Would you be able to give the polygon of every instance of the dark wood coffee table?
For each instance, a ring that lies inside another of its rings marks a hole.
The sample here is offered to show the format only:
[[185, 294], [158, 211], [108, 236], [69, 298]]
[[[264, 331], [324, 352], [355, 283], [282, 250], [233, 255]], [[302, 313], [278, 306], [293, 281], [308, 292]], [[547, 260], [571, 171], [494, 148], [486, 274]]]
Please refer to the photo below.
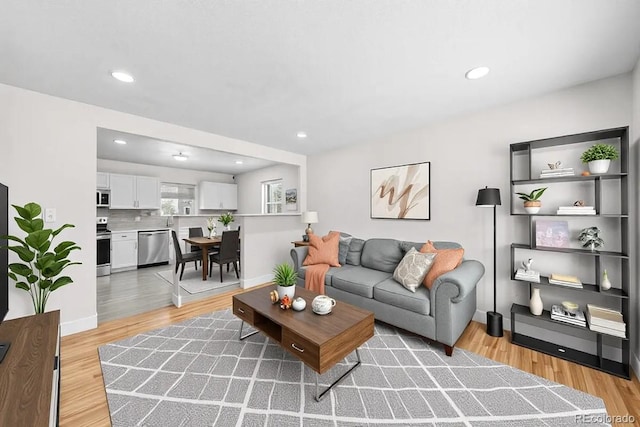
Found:
[[[324, 315], [316, 315], [311, 308], [312, 299], [318, 294], [296, 286], [296, 297], [303, 297], [307, 303], [305, 310], [298, 312], [292, 309], [284, 310], [277, 304], [272, 304], [268, 294], [276, 286], [267, 286], [233, 296], [233, 313], [242, 320], [240, 328], [240, 340], [244, 339], [260, 331], [277, 342], [286, 350], [298, 358], [316, 372], [316, 400], [320, 401], [328, 392], [350, 374], [361, 362], [358, 347], [374, 336], [374, 317], [373, 313], [343, 302], [338, 301], [330, 314]], [[357, 362], [344, 374], [323, 391], [318, 394], [318, 375], [327, 371], [354, 351], [356, 352]], [[243, 336], [242, 331], [245, 322], [258, 330]]]

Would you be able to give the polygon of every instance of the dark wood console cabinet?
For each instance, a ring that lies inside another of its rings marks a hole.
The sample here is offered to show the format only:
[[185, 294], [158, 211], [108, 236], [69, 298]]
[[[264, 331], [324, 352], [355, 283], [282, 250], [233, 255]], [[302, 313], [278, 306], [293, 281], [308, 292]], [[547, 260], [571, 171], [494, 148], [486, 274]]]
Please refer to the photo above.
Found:
[[60, 311], [46, 313], [5, 321], [0, 326], [0, 340], [8, 341], [12, 344], [0, 366], [0, 426], [58, 426], [60, 378]]

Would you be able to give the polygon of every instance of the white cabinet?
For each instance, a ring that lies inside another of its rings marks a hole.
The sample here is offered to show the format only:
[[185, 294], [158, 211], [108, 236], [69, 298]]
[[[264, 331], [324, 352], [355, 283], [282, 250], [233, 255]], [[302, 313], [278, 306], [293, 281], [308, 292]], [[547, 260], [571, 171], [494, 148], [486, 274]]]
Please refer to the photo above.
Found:
[[111, 265], [112, 273], [114, 270], [121, 271], [137, 268], [138, 260], [138, 231], [128, 231], [126, 232], [112, 232], [112, 242]]
[[117, 174], [110, 174], [110, 184], [111, 194], [110, 209], [160, 209], [160, 185], [159, 178]]
[[101, 172], [97, 172], [96, 177], [96, 188], [99, 189], [109, 189], [110, 187], [109, 173]]
[[237, 185], [235, 184], [201, 181], [198, 186], [199, 194], [199, 209], [237, 210]]

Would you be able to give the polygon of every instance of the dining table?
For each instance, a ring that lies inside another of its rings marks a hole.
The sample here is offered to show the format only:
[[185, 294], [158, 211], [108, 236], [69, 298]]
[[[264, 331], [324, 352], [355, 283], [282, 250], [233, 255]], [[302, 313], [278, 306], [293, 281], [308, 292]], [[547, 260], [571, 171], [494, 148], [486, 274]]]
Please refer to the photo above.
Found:
[[202, 254], [202, 279], [206, 281], [207, 280], [209, 263], [209, 250], [213, 247], [221, 245], [222, 237], [220, 236], [216, 236], [214, 237], [194, 237], [184, 238], [183, 240], [188, 243], [192, 245], [198, 246], [201, 250]]

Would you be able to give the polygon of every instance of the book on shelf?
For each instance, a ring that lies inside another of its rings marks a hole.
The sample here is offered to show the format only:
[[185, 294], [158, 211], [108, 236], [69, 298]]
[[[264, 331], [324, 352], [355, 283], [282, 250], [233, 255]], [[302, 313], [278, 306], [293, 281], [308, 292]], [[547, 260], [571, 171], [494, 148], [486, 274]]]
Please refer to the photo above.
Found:
[[622, 331], [614, 329], [604, 327], [596, 325], [589, 324], [589, 329], [593, 331], [610, 335], [622, 338], [626, 338], [626, 331]]
[[574, 315], [568, 312], [560, 305], [552, 305], [551, 312], [550, 311], [551, 319], [554, 320], [582, 327], [586, 327], [586, 320], [583, 311], [577, 311]]
[[515, 275], [515, 279], [520, 280], [539, 283], [540, 281], [540, 276], [539, 272], [538, 272], [531, 270], [528, 271], [522, 268], [518, 268]]
[[575, 206], [571, 205], [573, 206], [559, 206], [558, 209], [569, 210], [578, 210], [576, 211], [585, 210], [593, 210], [594, 208], [594, 206]]
[[583, 288], [581, 281], [575, 276], [563, 275], [552, 273], [548, 280], [550, 284], [552, 284], [570, 287], [577, 288]]
[[593, 206], [559, 206], [557, 212], [558, 215], [566, 214], [569, 215], [595, 215], [596, 212]]
[[611, 329], [623, 332], [626, 332], [626, 324], [620, 311], [618, 311], [602, 307], [591, 304], [587, 304], [587, 316], [590, 325]]
[[541, 170], [540, 177], [540, 178], [553, 177], [567, 176], [571, 176], [575, 175], [573, 168], [563, 168], [559, 169], [549, 169]]

